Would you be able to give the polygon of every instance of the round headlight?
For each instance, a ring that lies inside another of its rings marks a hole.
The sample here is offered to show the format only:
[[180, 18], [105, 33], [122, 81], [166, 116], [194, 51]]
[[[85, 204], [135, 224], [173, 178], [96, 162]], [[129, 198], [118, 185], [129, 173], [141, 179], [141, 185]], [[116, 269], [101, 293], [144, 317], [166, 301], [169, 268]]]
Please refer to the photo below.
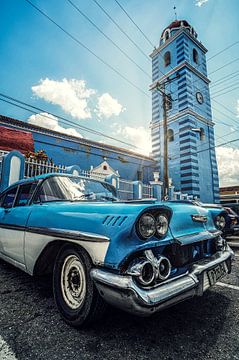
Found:
[[168, 229], [168, 217], [167, 219], [166, 215], [161, 214], [156, 217], [156, 231], [159, 236], [163, 236], [167, 233]]
[[138, 230], [140, 235], [144, 238], [148, 238], [154, 235], [156, 231], [155, 218], [150, 214], [145, 214], [143, 215], [142, 215], [138, 222]]
[[217, 228], [221, 230], [224, 229], [224, 228], [226, 224], [226, 222], [224, 216], [220, 215], [216, 216], [215, 220], [215, 224]]

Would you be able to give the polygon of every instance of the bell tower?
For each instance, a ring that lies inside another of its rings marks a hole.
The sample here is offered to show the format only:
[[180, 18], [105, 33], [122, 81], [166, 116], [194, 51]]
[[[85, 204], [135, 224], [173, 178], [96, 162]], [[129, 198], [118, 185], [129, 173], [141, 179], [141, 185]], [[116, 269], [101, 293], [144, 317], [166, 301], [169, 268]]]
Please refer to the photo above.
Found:
[[158, 163], [162, 180], [163, 176], [163, 120], [162, 95], [156, 88], [165, 82], [165, 92], [172, 97], [167, 110], [168, 136], [168, 159], [169, 175], [172, 179], [175, 189], [194, 196], [204, 202], [213, 203], [219, 202], [219, 185], [217, 163], [215, 154], [214, 131], [214, 125], [212, 118], [209, 88], [210, 81], [207, 76], [206, 54], [207, 50], [197, 38], [197, 34], [192, 26], [186, 20], [175, 20], [161, 33], [159, 47], [155, 49], [150, 56], [152, 60], [152, 114], [151, 131], [153, 156]]

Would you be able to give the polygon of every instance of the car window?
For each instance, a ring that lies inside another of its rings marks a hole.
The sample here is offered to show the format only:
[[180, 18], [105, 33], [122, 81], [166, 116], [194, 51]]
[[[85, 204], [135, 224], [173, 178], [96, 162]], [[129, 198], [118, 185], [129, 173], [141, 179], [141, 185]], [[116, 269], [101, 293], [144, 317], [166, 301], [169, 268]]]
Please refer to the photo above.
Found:
[[4, 199], [2, 203], [2, 207], [7, 208], [11, 208], [13, 205], [17, 190], [17, 187], [15, 187], [11, 189], [5, 193]]
[[31, 183], [25, 184], [20, 186], [16, 201], [15, 206], [23, 206], [27, 205], [32, 196], [33, 193], [37, 185], [36, 181], [35, 183]]
[[92, 181], [91, 179], [85, 179], [76, 177], [60, 176], [55, 176], [45, 180], [41, 185], [33, 201], [34, 203], [56, 201], [116, 201], [115, 190], [109, 184], [96, 181]]

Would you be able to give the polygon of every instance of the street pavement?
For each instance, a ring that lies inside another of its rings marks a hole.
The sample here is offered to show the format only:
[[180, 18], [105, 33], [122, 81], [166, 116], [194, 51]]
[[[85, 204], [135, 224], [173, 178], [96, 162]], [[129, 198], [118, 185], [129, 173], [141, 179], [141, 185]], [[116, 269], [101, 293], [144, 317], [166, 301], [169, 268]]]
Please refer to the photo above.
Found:
[[239, 254], [238, 252], [232, 273], [221, 280], [219, 284], [206, 292], [203, 297], [191, 299], [159, 313], [150, 318], [138, 318], [114, 309], [110, 308], [102, 322], [83, 330], [77, 330], [66, 325], [59, 315], [55, 307], [51, 287], [1, 261], [0, 264], [0, 360], [45, 359], [49, 360], [80, 359], [148, 359], [181, 360], [185, 359], [194, 360], [202, 359], [225, 360], [239, 360]]

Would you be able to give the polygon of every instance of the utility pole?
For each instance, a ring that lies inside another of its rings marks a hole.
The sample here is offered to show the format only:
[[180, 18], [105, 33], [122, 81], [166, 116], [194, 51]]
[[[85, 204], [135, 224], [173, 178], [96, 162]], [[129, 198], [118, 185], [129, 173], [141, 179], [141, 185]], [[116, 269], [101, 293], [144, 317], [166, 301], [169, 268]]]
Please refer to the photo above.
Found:
[[168, 133], [167, 114], [167, 110], [168, 104], [167, 106], [168, 101], [169, 101], [165, 92], [165, 81], [162, 85], [162, 89], [163, 109], [163, 122], [164, 142], [164, 160], [163, 165], [164, 169], [163, 174], [164, 179], [163, 180], [164, 185], [163, 188], [163, 195], [164, 199], [166, 199], [168, 195], [169, 185], [168, 166]]
[[172, 106], [172, 101], [173, 101], [170, 94], [166, 94], [166, 89], [165, 85], [179, 78], [181, 76], [177, 73], [173, 78], [169, 79], [168, 77], [164, 82], [160, 83], [157, 82], [150, 90], [152, 90], [156, 89], [160, 92], [162, 96], [163, 114], [163, 136], [164, 142], [163, 171], [163, 197], [165, 200], [168, 198], [169, 190], [169, 181], [168, 160], [168, 121], [167, 110], [171, 108]]

